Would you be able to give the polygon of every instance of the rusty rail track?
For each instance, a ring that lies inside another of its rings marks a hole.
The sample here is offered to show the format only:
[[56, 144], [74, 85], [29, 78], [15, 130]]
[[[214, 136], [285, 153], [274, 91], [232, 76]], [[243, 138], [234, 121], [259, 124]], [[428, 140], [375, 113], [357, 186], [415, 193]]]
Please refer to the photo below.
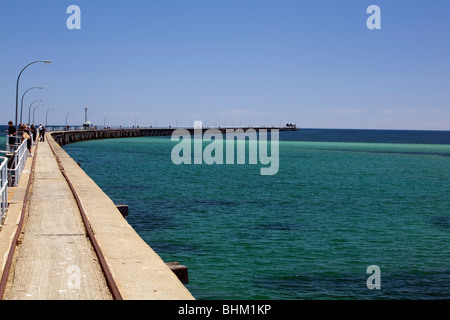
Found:
[[80, 199], [73, 185], [65, 171], [60, 159], [56, 153], [52, 145], [49, 143], [50, 148], [55, 157], [58, 164], [60, 170], [67, 182], [70, 188], [75, 199], [81, 215], [82, 220], [91, 243], [99, 261], [102, 270], [104, 274], [107, 285], [112, 295], [114, 300], [123, 300], [113, 277], [110, 271], [105, 258], [90, 226], [87, 216]]
[[[99, 245], [91, 228], [85, 211], [81, 201], [73, 185], [65, 171], [60, 159], [51, 144], [49, 142], [49, 146], [58, 164], [58, 166], [61, 172], [69, 186], [75, 199], [80, 212], [83, 223], [92, 246], [97, 257], [108, 287], [114, 300], [123, 300], [123, 299], [117, 286]], [[30, 174], [24, 198], [19, 225], [12, 242], [8, 256], [2, 276], [0, 280], [0, 297], [3, 298], [6, 288], [8, 276], [11, 266], [16, 246], [17, 246], [19, 237], [22, 231], [24, 221], [31, 187], [34, 177], [35, 165], [38, 148], [38, 144], [35, 150], [35, 154], [33, 158]]]

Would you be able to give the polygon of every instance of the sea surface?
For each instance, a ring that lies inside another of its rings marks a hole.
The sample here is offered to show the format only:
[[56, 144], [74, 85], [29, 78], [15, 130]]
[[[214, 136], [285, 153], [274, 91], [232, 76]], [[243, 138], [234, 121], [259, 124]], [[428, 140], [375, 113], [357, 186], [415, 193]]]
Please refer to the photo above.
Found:
[[[177, 142], [167, 137], [150, 137], [87, 141], [63, 147], [116, 204], [128, 204], [129, 210], [128, 221], [145, 241], [166, 261], [178, 261], [189, 268], [189, 282], [186, 286], [196, 299], [450, 299], [450, 131], [343, 130], [302, 129], [298, 132], [280, 132], [279, 171], [275, 176], [260, 176], [262, 164], [226, 165], [174, 165], [170, 154]], [[380, 289], [368, 289], [367, 280], [371, 275], [366, 269], [374, 264], [380, 268]]]

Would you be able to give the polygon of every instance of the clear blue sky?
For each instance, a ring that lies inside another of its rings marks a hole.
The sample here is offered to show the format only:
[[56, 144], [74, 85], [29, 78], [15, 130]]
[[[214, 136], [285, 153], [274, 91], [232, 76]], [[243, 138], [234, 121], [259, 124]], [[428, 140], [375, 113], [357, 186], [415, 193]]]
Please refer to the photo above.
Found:
[[[49, 124], [64, 124], [67, 112], [76, 112], [69, 115], [69, 124], [80, 125], [84, 119], [84, 108], [89, 107], [89, 120], [97, 124], [132, 126], [135, 122], [140, 125], [187, 125], [194, 120], [204, 120], [209, 125], [276, 125], [292, 122], [302, 127], [313, 128], [441, 129], [450, 131], [450, 0], [419, 1], [387, 0], [163, 0], [102, 1], [98, 0], [16, 0], [2, 2], [0, 9], [0, 110], [4, 124], [15, 117], [15, 86], [18, 73], [29, 62], [41, 59], [52, 59], [52, 64], [33, 64], [22, 74], [20, 85], [20, 95], [28, 88], [42, 85], [44, 90], [31, 90], [24, 98], [24, 120], [28, 119], [28, 107], [33, 100], [43, 99], [45, 106], [36, 109], [36, 123], [44, 122], [46, 112], [50, 107]], [[81, 30], [70, 30], [66, 27], [67, 7], [73, 4], [81, 7]], [[381, 8], [381, 30], [368, 30], [366, 8], [373, 3]]]

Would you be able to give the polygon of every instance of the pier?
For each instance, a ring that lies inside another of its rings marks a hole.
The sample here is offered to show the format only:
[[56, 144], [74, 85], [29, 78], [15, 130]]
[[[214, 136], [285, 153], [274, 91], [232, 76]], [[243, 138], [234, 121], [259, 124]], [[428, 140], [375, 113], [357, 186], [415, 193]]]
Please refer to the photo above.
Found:
[[[130, 226], [112, 201], [59, 145], [54, 139], [51, 134], [47, 132], [45, 141], [33, 147], [33, 157], [28, 157], [17, 187], [9, 188], [7, 213], [0, 234], [0, 272], [2, 279], [0, 286], [2, 299], [21, 300], [33, 299], [42, 300], [85, 300], [98, 299], [135, 300], [139, 299], [154, 300], [190, 300], [195, 299], [179, 279], [175, 273]], [[95, 238], [93, 243], [91, 236]]]
[[[133, 128], [121, 129], [56, 131], [46, 133], [45, 142], [40, 142], [32, 148], [33, 157], [28, 157], [17, 185], [8, 189], [8, 207], [0, 232], [0, 294], [2, 299], [17, 300], [35, 299], [42, 300], [96, 300], [135, 300], [139, 299], [154, 300], [191, 300], [195, 299], [182, 283], [187, 283], [187, 268], [176, 262], [164, 262], [127, 222], [124, 216], [127, 208], [114, 203], [61, 147], [65, 144], [88, 140], [151, 136], [170, 136], [176, 128]], [[270, 128], [252, 128], [257, 132], [263, 130], [296, 131], [296, 127]], [[216, 128], [225, 134], [227, 130], [250, 129], [245, 128]]]
[[[168, 128], [138, 128], [116, 129], [109, 129], [99, 130], [95, 129], [81, 130], [57, 131], [52, 133], [53, 138], [59, 145], [63, 145], [76, 142], [90, 140], [135, 137], [162, 136], [170, 136], [177, 128], [166, 127]], [[239, 129], [246, 131], [251, 128], [257, 132], [261, 130], [266, 130], [269, 132], [270, 130], [289, 131], [298, 131], [299, 129], [294, 125], [290, 126], [280, 127], [224, 127], [202, 128], [202, 133], [209, 129], [215, 129], [220, 131], [225, 134], [229, 130], [235, 131]], [[194, 132], [194, 128], [182, 128], [188, 130], [192, 135]]]

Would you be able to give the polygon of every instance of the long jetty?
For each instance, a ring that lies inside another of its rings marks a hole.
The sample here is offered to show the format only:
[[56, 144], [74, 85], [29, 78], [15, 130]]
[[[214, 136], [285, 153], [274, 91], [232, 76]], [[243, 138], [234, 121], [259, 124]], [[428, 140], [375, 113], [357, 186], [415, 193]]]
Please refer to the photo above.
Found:
[[[17, 187], [9, 188], [7, 214], [0, 233], [0, 272], [2, 279], [0, 284], [2, 299], [9, 300], [106, 300], [110, 299], [123, 300], [193, 300], [194, 298], [177, 276], [173, 270], [135, 231], [128, 223], [114, 203], [61, 147], [54, 139], [51, 133], [47, 133], [44, 142], [40, 142], [32, 148], [33, 157], [28, 157]], [[95, 239], [95, 244], [90, 240], [91, 234]]]
[[[53, 132], [52, 135], [54, 139], [59, 145], [63, 145], [76, 142], [88, 140], [107, 139], [133, 137], [164, 136], [170, 136], [176, 128], [129, 128], [125, 129], [109, 129], [99, 130], [95, 129], [79, 130], [61, 131]], [[245, 131], [252, 129], [258, 132], [261, 130], [266, 130], [268, 131], [276, 129], [280, 131], [298, 131], [299, 129], [295, 126], [287, 126], [285, 127], [248, 127], [244, 128], [240, 127], [224, 127], [202, 128], [203, 133], [204, 132], [209, 129], [216, 129], [220, 131], [224, 134], [226, 134], [227, 130], [234, 131], [241, 129]], [[194, 133], [194, 128], [184, 128], [192, 134]]]
[[[0, 293], [2, 299], [15, 300], [37, 299], [42, 300], [89, 300], [94, 299], [139, 300], [191, 300], [195, 299], [180, 280], [183, 276], [176, 264], [166, 263], [158, 255], [131, 227], [115, 204], [61, 147], [65, 144], [88, 140], [150, 136], [170, 136], [176, 128], [161, 128], [135, 129], [82, 130], [49, 132], [45, 136], [45, 140], [32, 147], [33, 157], [28, 157], [17, 187], [10, 188], [8, 194], [8, 208], [0, 233]], [[276, 128], [282, 131], [293, 131], [297, 128]], [[252, 128], [257, 131], [270, 128]]]

